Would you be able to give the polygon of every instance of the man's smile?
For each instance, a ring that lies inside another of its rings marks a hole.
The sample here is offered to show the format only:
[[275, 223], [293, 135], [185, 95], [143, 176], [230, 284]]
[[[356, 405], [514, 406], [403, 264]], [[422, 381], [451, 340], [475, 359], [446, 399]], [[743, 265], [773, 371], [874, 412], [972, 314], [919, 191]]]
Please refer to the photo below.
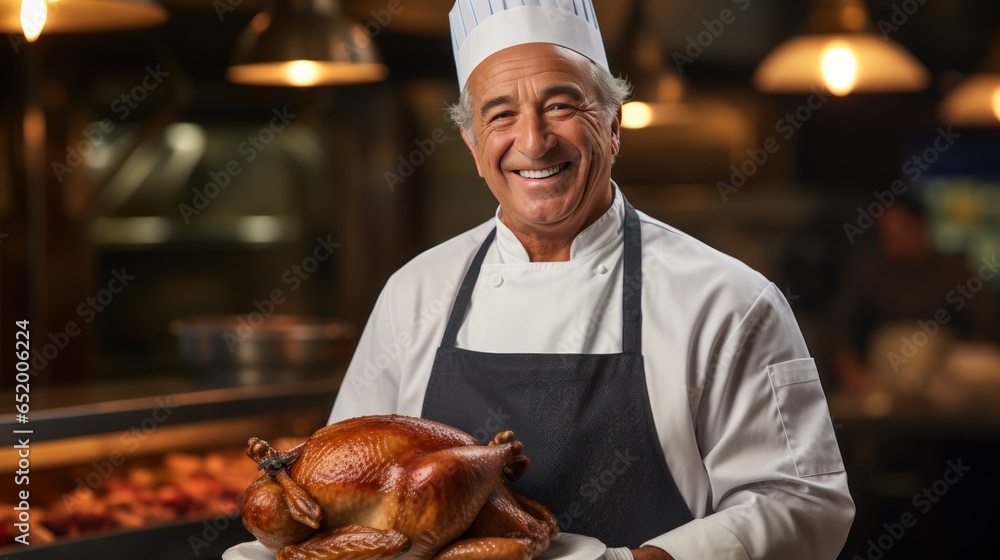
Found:
[[521, 177], [529, 179], [542, 179], [550, 177], [559, 173], [566, 169], [570, 165], [568, 161], [542, 170], [518, 170], [516, 171]]

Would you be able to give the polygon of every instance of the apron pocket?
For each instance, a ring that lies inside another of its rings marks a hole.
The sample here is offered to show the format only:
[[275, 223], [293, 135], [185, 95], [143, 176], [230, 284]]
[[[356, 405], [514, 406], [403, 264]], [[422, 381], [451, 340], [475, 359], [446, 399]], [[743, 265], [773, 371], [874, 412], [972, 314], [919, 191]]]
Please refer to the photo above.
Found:
[[791, 452], [798, 476], [802, 477], [839, 472], [845, 470], [816, 366], [812, 357], [769, 365], [768, 372], [785, 435]]

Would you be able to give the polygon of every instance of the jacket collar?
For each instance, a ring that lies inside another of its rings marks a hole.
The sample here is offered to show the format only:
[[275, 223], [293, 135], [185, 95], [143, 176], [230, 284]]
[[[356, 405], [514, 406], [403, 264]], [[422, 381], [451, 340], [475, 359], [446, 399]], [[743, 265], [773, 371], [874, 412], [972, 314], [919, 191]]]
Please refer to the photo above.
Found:
[[[613, 194], [614, 198], [611, 207], [599, 219], [579, 233], [572, 243], [570, 251], [570, 261], [585, 257], [614, 243], [620, 243], [624, 234], [624, 205], [622, 195], [616, 183], [612, 182]], [[500, 219], [500, 206], [494, 215], [497, 232], [495, 243], [499, 250], [502, 262], [507, 263], [527, 263], [531, 261], [526, 250], [513, 232]]]

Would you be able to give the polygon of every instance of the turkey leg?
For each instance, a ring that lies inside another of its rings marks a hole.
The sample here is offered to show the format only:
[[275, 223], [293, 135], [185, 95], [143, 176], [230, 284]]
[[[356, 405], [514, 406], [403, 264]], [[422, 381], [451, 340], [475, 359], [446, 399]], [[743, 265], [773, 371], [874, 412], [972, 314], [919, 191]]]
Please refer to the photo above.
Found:
[[472, 523], [491, 495], [503, 469], [513, 457], [513, 446], [508, 444], [493, 446], [474, 445], [457, 447], [420, 455], [414, 458], [407, 467], [408, 479], [403, 483], [402, 508], [403, 513], [397, 520], [395, 527], [413, 540], [408, 558], [415, 560], [429, 560], [445, 544], [458, 539]]
[[258, 470], [265, 470], [267, 474], [274, 478], [284, 491], [285, 500], [291, 517], [297, 521], [314, 529], [318, 529], [322, 514], [320, 507], [312, 497], [293, 480], [288, 475], [286, 470], [298, 458], [305, 446], [304, 443], [291, 449], [283, 451], [278, 451], [274, 449], [265, 441], [255, 437], [249, 440], [246, 454], [258, 464]]
[[344, 527], [321, 532], [315, 536], [301, 543], [284, 547], [277, 554], [277, 560], [377, 560], [393, 558], [406, 549], [410, 543], [405, 535], [392, 529], [382, 530], [356, 525], [349, 525]]

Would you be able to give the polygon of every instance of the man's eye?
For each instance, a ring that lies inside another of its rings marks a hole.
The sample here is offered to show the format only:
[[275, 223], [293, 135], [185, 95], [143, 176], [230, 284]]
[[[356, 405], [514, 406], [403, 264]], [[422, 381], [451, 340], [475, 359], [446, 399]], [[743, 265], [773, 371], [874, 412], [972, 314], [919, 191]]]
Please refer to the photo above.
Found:
[[571, 105], [563, 103], [558, 103], [549, 106], [549, 111], [563, 112], [575, 110], [575, 108]]
[[509, 112], [503, 112], [495, 114], [492, 118], [491, 116], [490, 120], [491, 122], [499, 120], [501, 120], [509, 118], [513, 116], [513, 113]]

